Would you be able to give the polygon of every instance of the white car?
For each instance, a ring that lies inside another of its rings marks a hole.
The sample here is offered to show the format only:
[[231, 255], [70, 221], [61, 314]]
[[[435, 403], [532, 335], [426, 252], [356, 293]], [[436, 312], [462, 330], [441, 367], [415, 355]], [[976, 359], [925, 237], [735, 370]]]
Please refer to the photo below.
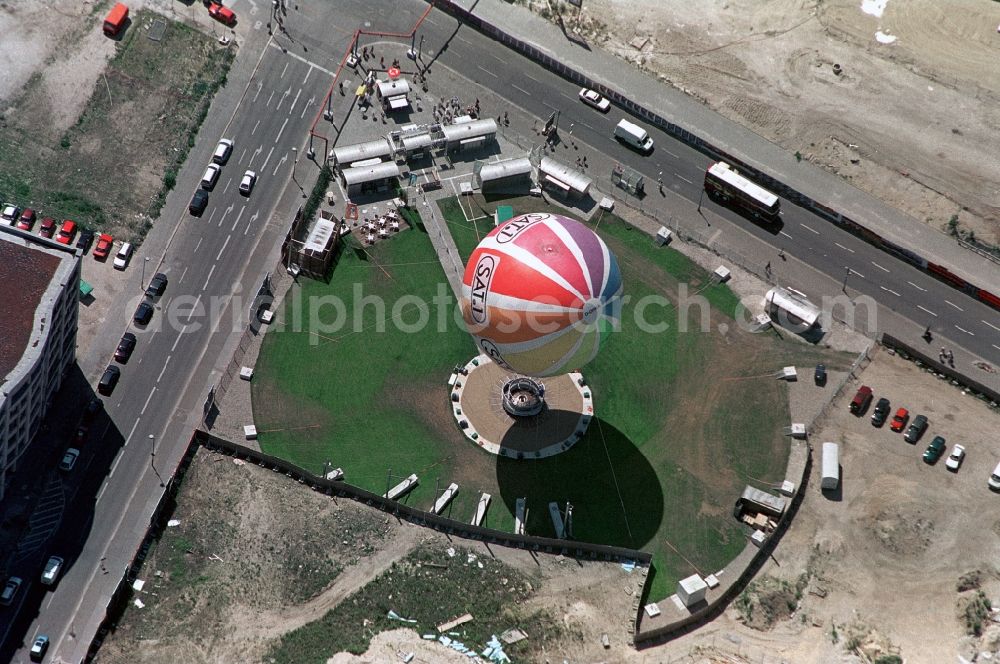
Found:
[[609, 100], [593, 90], [582, 88], [579, 93], [579, 98], [586, 104], [602, 112], [607, 112], [611, 109], [611, 104]]
[[228, 139], [221, 139], [218, 144], [211, 160], [217, 164], [224, 165], [228, 160], [231, 154], [234, 145], [232, 140]]
[[73, 448], [66, 449], [66, 451], [59, 465], [59, 469], [63, 471], [68, 472], [72, 470], [80, 454], [79, 449]]
[[0, 214], [0, 218], [8, 225], [13, 226], [16, 222], [21, 209], [14, 205], [8, 205], [3, 207], [3, 211]]
[[113, 268], [120, 270], [124, 270], [127, 266], [133, 252], [133, 245], [128, 242], [122, 244], [113, 261]]
[[51, 586], [54, 585], [61, 571], [64, 561], [61, 557], [56, 556], [52, 556], [48, 559], [41, 577], [42, 584]]
[[258, 175], [253, 170], [247, 170], [244, 175], [240, 183], [239, 188], [240, 193], [246, 196], [249, 196], [255, 184]]
[[951, 453], [946, 462], [946, 468], [953, 471], [957, 471], [962, 463], [965, 455], [965, 450], [963, 446], [958, 444], [954, 445]]

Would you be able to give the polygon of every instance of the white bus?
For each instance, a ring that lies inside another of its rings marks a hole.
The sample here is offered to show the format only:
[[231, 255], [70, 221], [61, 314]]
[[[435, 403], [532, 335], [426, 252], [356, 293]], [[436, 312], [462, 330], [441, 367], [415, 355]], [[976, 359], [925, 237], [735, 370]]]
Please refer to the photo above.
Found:
[[740, 207], [754, 216], [777, 222], [780, 208], [780, 201], [776, 195], [741, 175], [725, 162], [718, 162], [710, 166], [705, 175], [704, 186], [709, 195], [724, 203]]

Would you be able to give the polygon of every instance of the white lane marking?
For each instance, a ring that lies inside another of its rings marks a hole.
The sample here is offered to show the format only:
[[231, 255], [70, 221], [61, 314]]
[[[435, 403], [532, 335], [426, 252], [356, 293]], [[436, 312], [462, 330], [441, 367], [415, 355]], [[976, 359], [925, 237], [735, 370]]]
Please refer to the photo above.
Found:
[[971, 336], [975, 336], [974, 333], [967, 330], [957, 325], [954, 325], [955, 328]]
[[287, 153], [282, 156], [278, 163], [276, 165], [272, 173], [272, 176], [276, 176], [279, 169], [288, 159]]
[[675, 174], [676, 177], [689, 183], [690, 184], [694, 184], [692, 181], [678, 174]]
[[222, 193], [226, 193], [227, 192], [229, 187], [232, 182], [232, 178], [229, 178], [226, 182], [226, 183], [222, 191]]
[[[140, 412], [140, 416], [144, 414], [157, 388], [153, 387], [141, 411]], [[162, 370], [160, 375], [162, 378]], [[165, 369], [166, 364], [165, 362], [164, 367]], [[158, 377], [157, 381], [158, 383], [159, 379]]]
[[122, 449], [119, 453], [109, 473], [108, 478], [110, 479], [114, 474], [120, 462], [124, 455], [124, 451]]
[[218, 261], [221, 257], [231, 238], [231, 236], [227, 235], [227, 237], [222, 248], [220, 250], [217, 256]]
[[172, 344], [171, 352], [175, 351], [178, 344], [183, 335], [186, 331], [188, 325], [184, 325], [178, 335], [173, 345]]
[[99, 503], [104, 493], [108, 487], [110, 482], [106, 481], [99, 492], [96, 498], [96, 502]]
[[866, 278], [863, 274], [851, 268], [848, 268], [848, 271], [852, 274], [856, 275], [864, 279]]
[[594, 128], [590, 125], [584, 122], [580, 121], [577, 123], [589, 129], [594, 130]]
[[[242, 152], [238, 161], [242, 162], [247, 152], [247, 148], [244, 148]], [[258, 123], [256, 124], [259, 124], [259, 120]], [[256, 125], [255, 128], [256, 130]]]
[[167, 366], [172, 356], [168, 354], [168, 358], [165, 361], [160, 373], [157, 378], [156, 383], [159, 383], [163, 376], [165, 372]]
[[305, 84], [314, 68], [314, 66], [310, 64], [310, 66], [308, 70], [307, 69], [307, 73], [302, 82], [303, 86]]
[[880, 286], [881, 289], [894, 295], [898, 297], [901, 295], [898, 292], [894, 291], [883, 286]]
[[301, 94], [302, 90], [300, 87], [289, 109], [288, 113], [291, 114]]
[[835, 242], [836, 246], [840, 247], [842, 249], [847, 251], [851, 253], [856, 253], [851, 249], [844, 246], [839, 243]]
[[192, 253], [196, 253], [199, 247], [200, 247], [203, 240], [204, 239], [200, 237], [196, 246]]
[[558, 111], [560, 110], [551, 105], [544, 101], [542, 101], [542, 104], [551, 109], [554, 111]]
[[[260, 120], [258, 120], [255, 124], [252, 130], [252, 135], [255, 134], [256, 130], [260, 124]], [[245, 155], [246, 150], [244, 148], [244, 152], [243, 154]], [[242, 160], [242, 155], [240, 160], [241, 162]]]
[[246, 236], [249, 230], [258, 217], [259, 212], [255, 212], [251, 217], [248, 222], [246, 229], [245, 227], [244, 235]]
[[283, 78], [286, 72], [290, 63], [286, 62], [286, 63], [280, 76], [279, 77], [279, 78]]
[[964, 309], [963, 309], [957, 305], [947, 300], [943, 301], [950, 305], [956, 309], [960, 311], [964, 311]]
[[536, 82], [536, 83], [540, 83], [540, 81], [539, 81], [533, 77], [527, 74], [524, 74], [525, 77]]
[[232, 228], [231, 227], [231, 231], [235, 230], [240, 220], [240, 219], [246, 208], [245, 204], [239, 212]]
[[564, 97], [575, 103], [578, 99], [574, 96], [570, 96], [564, 93], [560, 92], [559, 94]]
[[501, 62], [505, 64], [508, 62], [499, 57], [491, 53], [490, 55]]
[[917, 305], [918, 308], [936, 317], [937, 317], [937, 314], [924, 307], [921, 305]]
[[985, 320], [982, 320], [983, 323], [994, 329], [998, 331], [1000, 331], [1000, 327], [998, 327], [990, 323]]
[[926, 292], [927, 289], [923, 288], [916, 284], [910, 281], [907, 281], [907, 283], [914, 287], [923, 292]]
[[1000, 350], [1000, 346], [999, 346], [995, 344], [991, 344], [993, 347], [999, 350]]
[[226, 216], [233, 210], [234, 206], [233, 204], [230, 204], [226, 209], [223, 214], [218, 225], [221, 228]]
[[890, 270], [878, 264], [873, 261], [870, 261], [872, 265], [888, 273]]
[[780, 234], [790, 239], [793, 237], [784, 231], [779, 231]]
[[209, 275], [207, 277], [202, 289], [202, 291], [206, 290], [208, 285], [210, 282], [213, 274], [217, 264], [212, 264]]
[[200, 306], [200, 301], [201, 295], [200, 292], [196, 299], [196, 300], [192, 307], [190, 312], [187, 318], [188, 322], [190, 322]]
[[511, 84], [511, 87], [528, 96], [532, 96], [530, 95], [532, 94], [515, 84]]
[[807, 225], [803, 223], [800, 223], [800, 226], [813, 233], [820, 236], [820, 232], [815, 230]]
[[673, 157], [678, 159], [680, 158], [679, 155], [677, 155], [664, 148], [661, 148], [662, 150]]
[[285, 127], [287, 125], [288, 119], [289, 118], [286, 118], [283, 123], [275, 139], [275, 143], [278, 143]]
[[315, 96], [311, 96], [309, 100], [305, 103], [301, 114], [300, 115], [300, 119], [303, 119], [305, 114], [310, 106], [314, 104], [315, 100]]
[[492, 72], [478, 65], [477, 64], [477, 68], [495, 78], [498, 78], [498, 76]]
[[123, 447], [127, 447], [137, 427], [139, 422], [138, 417], [132, 427], [128, 436], [125, 440]]
[[189, 266], [185, 266], [181, 276], [178, 281], [178, 284], [183, 282], [185, 276], [187, 271], [189, 268]]
[[291, 86], [290, 85], [286, 91], [282, 93], [282, 97], [277, 104], [275, 110], [279, 110], [281, 105], [286, 98], [290, 95], [291, 91]]
[[257, 98], [262, 90], [263, 85], [262, 82], [258, 82], [257, 87], [257, 91], [252, 100], [252, 102], [256, 102]]
[[272, 153], [273, 153], [274, 147], [272, 147], [260, 168], [263, 171]]
[[269, 107], [270, 104], [276, 91], [272, 90], [267, 102], [266, 103], [266, 107]]
[[[293, 58], [305, 64], [307, 64], [324, 73], [330, 76], [332, 76], [336, 73], [318, 64], [310, 61], [290, 51], [286, 51], [282, 55]], [[274, 42], [268, 42], [268, 46], [277, 50], [282, 50], [281, 46]]]

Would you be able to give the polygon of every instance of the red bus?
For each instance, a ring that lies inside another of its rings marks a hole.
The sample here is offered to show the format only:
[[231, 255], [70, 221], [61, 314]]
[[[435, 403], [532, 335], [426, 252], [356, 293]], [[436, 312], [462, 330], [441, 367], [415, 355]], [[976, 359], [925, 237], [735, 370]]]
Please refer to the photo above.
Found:
[[738, 173], [726, 162], [716, 162], [706, 171], [704, 186], [709, 195], [725, 204], [737, 206], [747, 211], [753, 216], [777, 222], [780, 209], [780, 202], [777, 196]]

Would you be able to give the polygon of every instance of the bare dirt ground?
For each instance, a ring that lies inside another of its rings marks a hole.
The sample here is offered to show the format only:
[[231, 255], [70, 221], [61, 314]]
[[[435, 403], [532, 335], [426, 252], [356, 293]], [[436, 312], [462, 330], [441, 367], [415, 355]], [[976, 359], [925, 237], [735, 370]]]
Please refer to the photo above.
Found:
[[[995, 201], [1000, 187], [1000, 160], [994, 146], [999, 119], [1000, 70], [995, 65], [1000, 54], [1000, 3], [957, 0], [890, 0], [881, 2], [854, 0], [706, 0], [694, 3], [677, 0], [587, 0], [580, 23], [582, 36], [695, 96], [716, 111], [841, 176], [849, 182], [936, 228], [944, 228], [952, 215], [958, 214], [961, 227], [987, 242], [1000, 244], [1000, 209]], [[577, 25], [574, 8], [563, 12], [570, 27]], [[537, 10], [546, 11], [547, 2], [530, 0]], [[832, 73], [835, 62], [844, 69], [840, 76]]]

